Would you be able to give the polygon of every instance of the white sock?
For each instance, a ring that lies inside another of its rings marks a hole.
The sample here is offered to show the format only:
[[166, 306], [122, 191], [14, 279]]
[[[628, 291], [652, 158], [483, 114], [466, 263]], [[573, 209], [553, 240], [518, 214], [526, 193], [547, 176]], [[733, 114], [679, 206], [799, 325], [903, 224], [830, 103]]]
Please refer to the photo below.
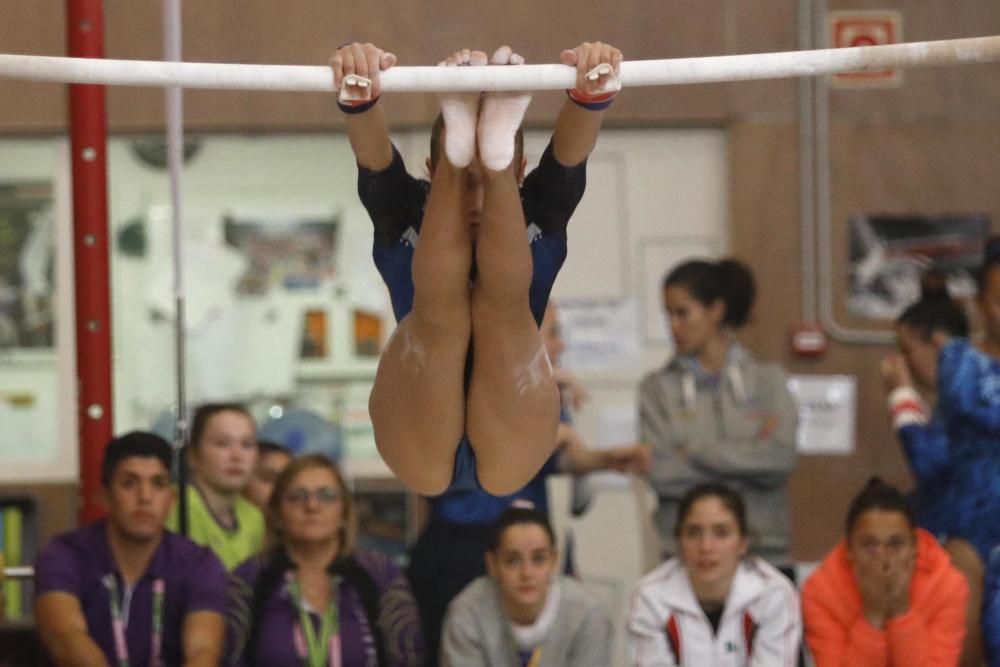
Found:
[[[481, 94], [477, 92], [471, 93], [452, 93], [440, 95], [441, 108], [445, 126], [444, 147], [448, 161], [457, 168], [467, 168], [475, 157], [476, 149], [476, 130]], [[485, 54], [472, 51], [466, 61], [454, 64], [440, 63], [439, 66], [481, 66], [487, 64]]]
[[[531, 99], [530, 93], [518, 92], [488, 92], [484, 99], [477, 130], [480, 159], [485, 167], [493, 171], [500, 171], [507, 168], [513, 160], [514, 156], [515, 135], [520, 126]], [[524, 65], [524, 59], [505, 46], [496, 51], [490, 61], [491, 65]]]

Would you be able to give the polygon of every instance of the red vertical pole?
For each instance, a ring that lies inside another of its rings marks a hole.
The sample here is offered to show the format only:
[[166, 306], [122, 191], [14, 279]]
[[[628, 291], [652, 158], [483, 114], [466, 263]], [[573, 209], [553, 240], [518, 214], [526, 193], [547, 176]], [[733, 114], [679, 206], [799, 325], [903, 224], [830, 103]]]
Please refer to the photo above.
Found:
[[[113, 433], [112, 394], [110, 284], [106, 143], [107, 128], [104, 86], [71, 84], [69, 100], [71, 144], [76, 321], [76, 349], [78, 385], [81, 504], [80, 521], [87, 522], [99, 518], [102, 513], [98, 498], [103, 450]], [[103, 10], [102, 0], [67, 0], [67, 26], [68, 56], [75, 57], [104, 58]]]

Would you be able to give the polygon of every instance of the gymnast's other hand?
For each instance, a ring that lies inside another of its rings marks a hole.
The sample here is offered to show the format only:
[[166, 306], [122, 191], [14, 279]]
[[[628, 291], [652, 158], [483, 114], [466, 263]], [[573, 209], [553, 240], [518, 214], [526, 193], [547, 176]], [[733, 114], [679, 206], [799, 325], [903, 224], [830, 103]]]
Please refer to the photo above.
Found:
[[592, 81], [587, 79], [586, 75], [600, 65], [605, 64], [610, 65], [616, 77], [620, 71], [620, 65], [623, 59], [622, 52], [614, 46], [600, 42], [585, 42], [572, 49], [563, 50], [560, 56], [560, 60], [563, 64], [576, 67], [577, 73], [576, 90], [589, 95], [593, 95], [601, 93], [609, 75], [605, 74]]
[[652, 447], [644, 443], [634, 443], [634, 444], [615, 448], [608, 450], [609, 462], [609, 468], [623, 473], [629, 473], [646, 477], [652, 471], [653, 459]]
[[[370, 99], [376, 99], [380, 94], [380, 73], [390, 68], [396, 64], [397, 60], [394, 54], [384, 51], [371, 43], [361, 43], [355, 42], [339, 47], [330, 60], [330, 64], [333, 70], [335, 89], [339, 91], [344, 78], [351, 75], [356, 75], [371, 80]], [[358, 90], [359, 95], [365, 96], [365, 91]]]

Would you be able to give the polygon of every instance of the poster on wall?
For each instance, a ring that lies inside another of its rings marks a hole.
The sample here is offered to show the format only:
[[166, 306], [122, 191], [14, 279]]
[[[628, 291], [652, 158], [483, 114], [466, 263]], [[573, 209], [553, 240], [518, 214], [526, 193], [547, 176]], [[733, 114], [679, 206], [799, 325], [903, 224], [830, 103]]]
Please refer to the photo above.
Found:
[[54, 209], [51, 183], [43, 182], [0, 182], [0, 351], [7, 352], [20, 349], [46, 349], [54, 346]]
[[224, 236], [226, 243], [245, 255], [249, 265], [238, 283], [237, 293], [244, 296], [259, 296], [276, 287], [301, 290], [315, 289], [337, 275], [336, 257], [340, 222], [339, 216], [317, 217], [302, 216], [283, 219], [261, 216], [227, 215], [224, 219]]
[[638, 314], [638, 305], [634, 299], [575, 299], [558, 301], [559, 322], [565, 347], [561, 357], [561, 365], [576, 372], [625, 370], [639, 367], [641, 362]]
[[920, 297], [920, 277], [928, 268], [935, 267], [945, 273], [950, 294], [955, 298], [968, 298], [975, 294], [975, 270], [981, 263], [984, 243], [989, 233], [989, 217], [985, 214], [964, 214], [929, 216], [917, 215], [878, 215], [864, 214], [850, 217], [848, 309], [851, 314], [874, 320], [894, 320], [909, 305]]
[[801, 454], [824, 455], [849, 455], [854, 451], [857, 407], [857, 382], [855, 377], [846, 375], [791, 375], [788, 380], [788, 388], [795, 398], [798, 409], [798, 425], [795, 449]]

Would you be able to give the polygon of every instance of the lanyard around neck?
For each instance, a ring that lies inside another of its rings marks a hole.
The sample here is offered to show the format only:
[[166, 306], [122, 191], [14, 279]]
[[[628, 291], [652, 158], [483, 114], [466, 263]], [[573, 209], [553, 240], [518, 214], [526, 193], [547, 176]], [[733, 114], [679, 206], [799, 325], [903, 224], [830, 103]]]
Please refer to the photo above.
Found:
[[[109, 591], [111, 621], [118, 667], [130, 667], [130, 662], [126, 638], [125, 627], [126, 622], [119, 599], [117, 578], [111, 573], [104, 577], [104, 582]], [[153, 581], [152, 588], [152, 633], [150, 651], [150, 667], [159, 667], [161, 663], [163, 616], [163, 604], [165, 592], [165, 583], [163, 579], [158, 578]]]
[[296, 627], [294, 639], [298, 656], [303, 660], [306, 667], [341, 667], [342, 657], [339, 623], [339, 612], [336, 593], [336, 578], [332, 586], [334, 594], [329, 605], [322, 615], [319, 636], [317, 633], [306, 606], [299, 586], [294, 577], [294, 573], [288, 572], [288, 591], [299, 612], [299, 623]]

